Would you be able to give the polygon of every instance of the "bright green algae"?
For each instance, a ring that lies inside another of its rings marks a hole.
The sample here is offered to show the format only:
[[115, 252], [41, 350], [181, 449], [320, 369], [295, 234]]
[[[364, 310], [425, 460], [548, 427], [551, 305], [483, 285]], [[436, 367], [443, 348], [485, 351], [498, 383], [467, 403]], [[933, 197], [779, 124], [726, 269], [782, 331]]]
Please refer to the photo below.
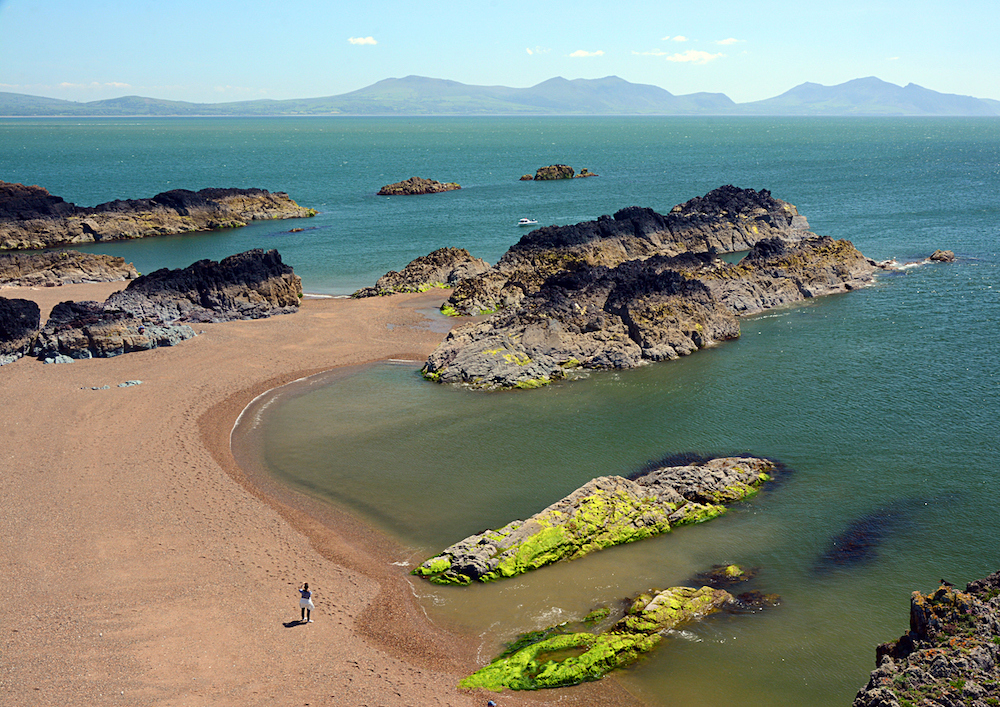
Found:
[[[562, 560], [572, 560], [602, 549], [636, 541], [669, 532], [674, 527], [705, 522], [726, 513], [725, 503], [732, 503], [756, 495], [759, 486], [771, 477], [766, 473], [759, 473], [748, 482], [738, 482], [704, 492], [707, 503], [679, 499], [679, 503], [665, 501], [657, 497], [651, 490], [620, 477], [599, 477], [561, 501], [540, 512], [525, 522], [515, 521], [498, 530], [492, 530], [468, 539], [418, 566], [412, 573], [434, 583], [466, 585], [474, 581], [487, 582], [511, 577]], [[464, 544], [472, 545], [478, 557], [491, 556], [493, 563], [487, 571], [457, 567], [449, 551]]]
[[720, 610], [733, 597], [725, 591], [709, 588], [675, 587], [654, 595], [647, 594], [637, 599], [629, 613], [604, 633], [565, 632], [565, 624], [524, 635], [493, 661], [459, 683], [461, 688], [483, 688], [494, 691], [505, 689], [528, 690], [562, 687], [600, 679], [611, 671], [629, 664], [661, 643], [663, 632]]

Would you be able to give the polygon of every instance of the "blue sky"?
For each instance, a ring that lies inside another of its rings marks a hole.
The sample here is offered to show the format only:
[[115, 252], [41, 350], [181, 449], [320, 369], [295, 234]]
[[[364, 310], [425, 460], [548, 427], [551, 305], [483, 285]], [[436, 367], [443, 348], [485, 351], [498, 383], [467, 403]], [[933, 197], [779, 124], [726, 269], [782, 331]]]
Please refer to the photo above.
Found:
[[912, 82], [937, 91], [1000, 99], [1000, 20], [995, 1], [851, 0], [650, 2], [593, 0], [467, 0], [463, 2], [260, 0], [0, 0], [0, 90], [81, 101], [131, 95], [200, 102], [317, 97], [350, 92], [386, 78], [415, 74], [479, 85], [531, 86], [552, 77], [593, 78], [615, 75], [632, 82], [658, 85], [675, 94], [705, 91], [725, 93], [738, 103], [772, 97], [806, 81], [830, 85], [870, 75], [902, 85]]

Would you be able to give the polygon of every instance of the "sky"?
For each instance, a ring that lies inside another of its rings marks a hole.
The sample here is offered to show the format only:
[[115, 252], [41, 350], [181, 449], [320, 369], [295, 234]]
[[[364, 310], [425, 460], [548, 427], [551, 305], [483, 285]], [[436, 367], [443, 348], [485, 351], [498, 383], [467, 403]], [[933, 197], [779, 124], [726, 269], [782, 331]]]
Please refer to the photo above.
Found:
[[738, 103], [770, 98], [806, 81], [830, 86], [870, 75], [902, 86], [912, 82], [933, 90], [1000, 100], [1000, 16], [994, 0], [823, 0], [703, 0], [682, 2], [617, 0], [480, 0], [420, 2], [393, 0], [169, 0], [0, 0], [0, 90], [83, 102], [129, 95], [196, 102], [305, 98], [344, 94], [384, 79], [418, 75], [470, 84], [528, 87], [559, 75], [567, 79], [618, 76], [630, 82], [655, 85], [677, 95], [702, 91], [724, 93]]

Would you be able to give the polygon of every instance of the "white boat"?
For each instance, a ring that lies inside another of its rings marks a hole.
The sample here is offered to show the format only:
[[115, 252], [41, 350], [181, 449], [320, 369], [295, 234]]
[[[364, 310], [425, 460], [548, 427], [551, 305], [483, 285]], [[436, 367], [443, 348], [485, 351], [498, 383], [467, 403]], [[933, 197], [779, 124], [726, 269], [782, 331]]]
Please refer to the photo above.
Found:
[[521, 218], [518, 222], [517, 226], [526, 226], [537, 225], [538, 221], [533, 219], [525, 218]]

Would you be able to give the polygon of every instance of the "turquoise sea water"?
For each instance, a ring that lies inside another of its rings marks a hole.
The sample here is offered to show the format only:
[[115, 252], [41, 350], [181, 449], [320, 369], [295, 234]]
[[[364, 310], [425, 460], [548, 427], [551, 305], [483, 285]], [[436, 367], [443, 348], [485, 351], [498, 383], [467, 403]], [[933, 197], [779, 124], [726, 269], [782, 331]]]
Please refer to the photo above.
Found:
[[[668, 638], [656, 653], [619, 678], [653, 705], [845, 705], [868, 677], [876, 645], [905, 631], [910, 590], [931, 591], [942, 577], [959, 584], [1000, 569], [997, 452], [1000, 429], [1000, 300], [1000, 119], [799, 119], [567, 118], [42, 120], [0, 121], [0, 179], [38, 184], [83, 206], [182, 187], [255, 186], [282, 191], [323, 213], [308, 221], [258, 223], [236, 231], [152, 239], [89, 248], [125, 256], [145, 271], [258, 247], [277, 247], [311, 292], [346, 293], [438, 247], [455, 244], [493, 262], [522, 234], [513, 224], [523, 215], [547, 223], [575, 223], [634, 204], [662, 210], [723, 184], [766, 189], [798, 206], [816, 233], [850, 239], [869, 257], [917, 261], [939, 247], [956, 251], [959, 263], [926, 265], [882, 277], [875, 287], [744, 320], [742, 338], [681, 360], [520, 393], [485, 394], [427, 384], [415, 374], [416, 364], [386, 364], [330, 385], [292, 390], [264, 416], [265, 457], [276, 476], [354, 510], [402, 542], [400, 563], [417, 562], [461, 537], [532, 514], [595, 476], [629, 471], [669, 454], [750, 452], [776, 458], [790, 467], [779, 483], [717, 521], [487, 586], [443, 589], [415, 584], [433, 618], [478, 636], [484, 661], [518, 632], [581, 616], [598, 604], [683, 581], [712, 563], [739, 562], [762, 567], [752, 587], [783, 595], [781, 608], [750, 616], [715, 618]], [[828, 569], [820, 561], [834, 537], [859, 518], [886, 511], [893, 519], [871, 561]], [[460, 182], [463, 190], [427, 197], [377, 198], [378, 186], [412, 176]], [[596, 171], [600, 178], [540, 184], [518, 182], [519, 176], [556, 161]]]

